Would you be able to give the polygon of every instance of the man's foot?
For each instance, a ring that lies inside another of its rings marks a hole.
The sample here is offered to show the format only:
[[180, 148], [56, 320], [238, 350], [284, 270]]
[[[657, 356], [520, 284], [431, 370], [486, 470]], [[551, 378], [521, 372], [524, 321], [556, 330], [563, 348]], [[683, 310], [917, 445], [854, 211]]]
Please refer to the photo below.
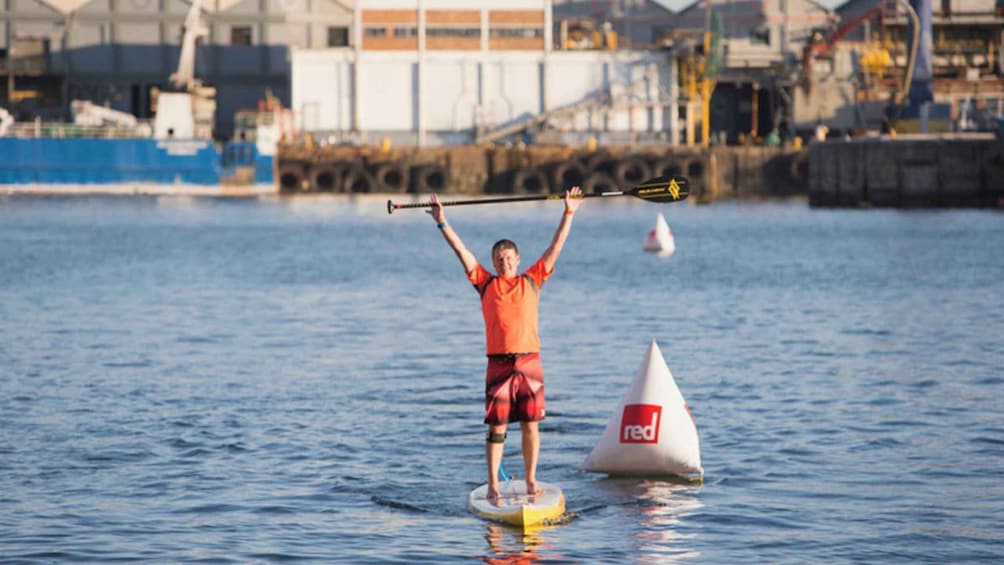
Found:
[[532, 497], [533, 496], [540, 495], [544, 494], [544, 491], [538, 487], [536, 482], [527, 480], [526, 483], [526, 487], [527, 495]]
[[486, 495], [486, 499], [488, 503], [494, 506], [499, 506], [499, 502], [500, 494], [497, 488], [489, 486]]

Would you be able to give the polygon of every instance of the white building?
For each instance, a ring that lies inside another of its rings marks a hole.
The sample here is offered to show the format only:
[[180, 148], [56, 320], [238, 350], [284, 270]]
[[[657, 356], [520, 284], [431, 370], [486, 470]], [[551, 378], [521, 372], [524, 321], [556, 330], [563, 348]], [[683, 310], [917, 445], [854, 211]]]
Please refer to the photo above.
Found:
[[653, 140], [674, 142], [679, 138], [676, 65], [668, 51], [555, 51], [551, 0], [510, 0], [500, 3], [471, 0], [359, 0], [355, 1], [352, 48], [294, 49], [292, 56], [292, 107], [301, 130], [318, 133], [337, 141], [390, 138], [400, 144], [429, 145], [486, 141], [517, 133], [523, 127], [569, 142], [577, 135], [598, 137], [601, 143]]

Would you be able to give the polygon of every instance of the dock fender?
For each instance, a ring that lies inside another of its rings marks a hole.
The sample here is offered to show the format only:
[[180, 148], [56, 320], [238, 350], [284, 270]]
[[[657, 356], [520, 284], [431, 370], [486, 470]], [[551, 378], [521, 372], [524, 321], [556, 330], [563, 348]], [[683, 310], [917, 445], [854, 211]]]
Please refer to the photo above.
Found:
[[310, 172], [310, 186], [312, 192], [322, 192], [335, 193], [342, 192], [341, 186], [342, 186], [343, 173], [341, 169], [333, 165], [319, 165], [312, 168]]
[[679, 162], [671, 157], [662, 157], [654, 160], [651, 166], [651, 177], [676, 176], [680, 176], [683, 174], [683, 170]]
[[686, 162], [686, 175], [693, 180], [698, 180], [703, 178], [705, 174], [705, 164], [703, 158], [697, 157]]
[[620, 190], [612, 177], [608, 174], [597, 170], [589, 175], [582, 187], [582, 191], [587, 194], [597, 194], [607, 192]]
[[308, 181], [306, 183], [305, 168], [302, 164], [296, 163], [284, 163], [278, 167], [276, 179], [278, 184], [278, 189], [281, 194], [290, 194], [307, 191], [310, 187]]
[[517, 170], [513, 177], [511, 190], [513, 194], [543, 194], [550, 193], [550, 186], [547, 176], [544, 171], [537, 167], [527, 167]]
[[343, 192], [348, 193], [373, 193], [378, 191], [378, 184], [375, 178], [362, 166], [354, 165], [347, 170], [343, 178], [342, 185]]
[[449, 187], [450, 181], [449, 171], [443, 167], [437, 164], [427, 164], [415, 167], [412, 172], [412, 177], [414, 185], [414, 192], [421, 193], [441, 192], [445, 190]]
[[555, 164], [551, 171], [551, 185], [554, 192], [558, 193], [562, 193], [574, 186], [582, 186], [586, 180], [587, 174], [586, 166], [579, 159], [570, 159]]
[[584, 163], [588, 172], [591, 173], [599, 171], [604, 172], [608, 174], [612, 174], [614, 165], [616, 161], [611, 154], [605, 151], [599, 151], [589, 155], [584, 159]]
[[384, 193], [404, 193], [408, 188], [410, 180], [409, 168], [404, 164], [400, 162], [385, 162], [377, 165], [374, 170], [373, 175], [376, 181], [378, 190]]
[[613, 176], [618, 185], [625, 190], [642, 182], [652, 177], [652, 173], [651, 168], [645, 158], [639, 155], [630, 155], [617, 161], [613, 170]]

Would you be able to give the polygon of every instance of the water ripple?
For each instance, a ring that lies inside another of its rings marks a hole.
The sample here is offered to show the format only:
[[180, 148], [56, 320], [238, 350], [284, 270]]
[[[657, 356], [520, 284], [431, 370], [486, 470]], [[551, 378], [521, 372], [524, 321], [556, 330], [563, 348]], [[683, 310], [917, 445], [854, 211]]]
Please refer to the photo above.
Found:
[[[534, 532], [514, 531], [470, 515], [466, 494], [484, 481], [483, 336], [477, 296], [425, 214], [386, 216], [385, 198], [214, 200], [0, 197], [0, 241], [18, 243], [0, 246], [0, 507], [0, 553], [7, 562], [211, 562], [306, 561], [355, 563], [472, 562], [653, 563], [958, 562], [991, 561], [1003, 554], [1004, 436], [997, 399], [1002, 345], [991, 330], [1004, 320], [998, 303], [1004, 278], [1004, 226], [996, 213], [815, 210], [789, 203], [665, 208], [679, 247], [672, 259], [655, 261], [638, 250], [656, 207], [625, 201], [585, 204], [539, 307], [549, 416], [541, 425], [540, 479], [563, 486], [569, 512], [559, 524]], [[610, 479], [577, 469], [613, 416], [651, 338], [657, 339], [698, 426], [706, 475], [702, 486], [657, 479]], [[543, 203], [456, 210], [450, 220], [480, 258], [500, 235], [518, 236], [525, 259], [538, 254], [554, 232], [554, 207]], [[504, 449], [507, 469], [521, 473], [520, 433], [514, 425]]]

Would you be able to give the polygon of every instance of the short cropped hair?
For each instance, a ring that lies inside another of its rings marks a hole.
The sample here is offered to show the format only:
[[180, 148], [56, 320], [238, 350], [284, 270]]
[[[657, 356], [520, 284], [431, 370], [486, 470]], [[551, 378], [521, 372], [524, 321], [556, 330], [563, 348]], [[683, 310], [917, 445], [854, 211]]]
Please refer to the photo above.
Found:
[[518, 256], [519, 252], [516, 243], [508, 239], [501, 239], [494, 244], [492, 248], [492, 257], [494, 258], [498, 252], [507, 249], [512, 249]]

